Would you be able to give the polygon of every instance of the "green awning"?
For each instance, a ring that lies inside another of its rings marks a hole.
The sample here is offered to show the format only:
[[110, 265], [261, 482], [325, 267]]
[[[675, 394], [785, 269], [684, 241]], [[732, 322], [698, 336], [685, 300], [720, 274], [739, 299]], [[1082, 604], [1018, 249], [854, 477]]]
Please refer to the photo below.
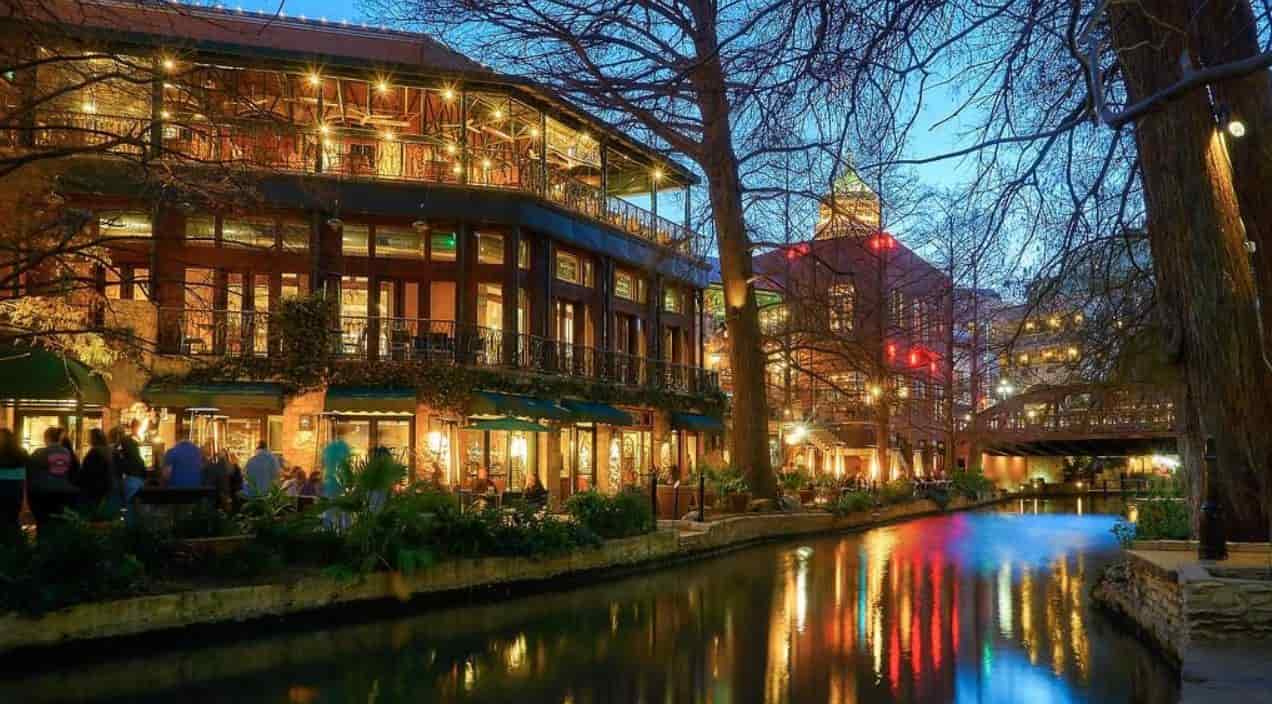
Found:
[[345, 413], [365, 413], [414, 414], [417, 406], [416, 393], [413, 389], [345, 386], [333, 386], [328, 388], [325, 399], [325, 408], [326, 412]]
[[508, 417], [502, 417], [493, 419], [478, 420], [469, 425], [465, 429], [482, 430], [515, 431], [542, 432], [551, 432], [548, 427], [518, 418]]
[[633, 425], [634, 421], [630, 414], [607, 404], [568, 399], [564, 399], [560, 404], [572, 413], [576, 421], [603, 423], [616, 426], [628, 426]]
[[236, 382], [197, 384], [149, 384], [142, 390], [142, 399], [153, 407], [238, 409], [249, 409], [279, 411], [283, 410], [283, 391], [281, 385], [270, 383]]
[[572, 420], [573, 416], [569, 410], [550, 400], [526, 396], [479, 391], [475, 393], [469, 404], [469, 413], [475, 415], [502, 415], [565, 421]]
[[81, 363], [48, 350], [35, 347], [0, 346], [0, 399], [20, 401], [80, 401], [86, 404], [105, 405], [109, 403], [109, 391], [103, 379]]
[[675, 429], [706, 432], [722, 432], [724, 429], [722, 421], [719, 417], [684, 413], [673, 413], [671, 417], [671, 427]]

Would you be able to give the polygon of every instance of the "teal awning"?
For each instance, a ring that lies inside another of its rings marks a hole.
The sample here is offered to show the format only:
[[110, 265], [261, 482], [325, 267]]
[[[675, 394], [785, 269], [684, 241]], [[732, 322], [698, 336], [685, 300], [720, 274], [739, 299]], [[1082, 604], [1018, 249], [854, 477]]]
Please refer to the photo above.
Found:
[[705, 432], [722, 432], [724, 429], [722, 421], [719, 417], [684, 413], [673, 413], [671, 417], [671, 427], [675, 429]]
[[482, 430], [511, 431], [544, 432], [551, 432], [548, 427], [518, 418], [510, 417], [502, 417], [493, 419], [478, 420], [469, 425], [465, 429]]
[[85, 404], [109, 405], [109, 391], [103, 379], [82, 363], [46, 349], [34, 347], [0, 346], [0, 399], [20, 401], [78, 401]]
[[607, 404], [569, 399], [564, 399], [560, 404], [572, 413], [576, 421], [602, 423], [617, 426], [629, 426], [634, 424], [634, 420], [630, 414]]
[[325, 399], [325, 411], [335, 413], [373, 413], [396, 414], [415, 414], [417, 405], [416, 394], [413, 389], [383, 387], [333, 386], [328, 388]]
[[142, 399], [152, 406], [159, 407], [192, 408], [237, 408], [278, 411], [283, 409], [283, 391], [281, 385], [270, 383], [224, 382], [199, 384], [167, 384], [151, 383], [142, 390]]
[[476, 415], [503, 415], [563, 421], [572, 420], [573, 416], [569, 410], [550, 400], [526, 396], [480, 391], [475, 393], [469, 404], [469, 413]]

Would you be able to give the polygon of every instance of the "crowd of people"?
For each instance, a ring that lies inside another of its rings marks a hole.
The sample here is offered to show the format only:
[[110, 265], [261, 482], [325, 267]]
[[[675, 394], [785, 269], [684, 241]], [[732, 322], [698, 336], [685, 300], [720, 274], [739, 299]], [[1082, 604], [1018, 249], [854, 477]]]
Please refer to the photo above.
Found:
[[120, 426], [107, 432], [97, 428], [90, 430], [88, 448], [78, 456], [67, 430], [53, 425], [44, 431], [43, 446], [27, 454], [12, 429], [0, 428], [0, 541], [21, 534], [21, 514], [25, 503], [39, 528], [69, 509], [94, 517], [117, 517], [122, 509], [132, 508], [139, 493], [146, 487], [210, 491], [214, 505], [235, 512], [247, 498], [263, 495], [278, 485], [288, 496], [316, 498], [324, 494], [324, 473], [317, 471], [307, 473], [299, 466], [287, 468], [280, 456], [270, 451], [266, 443], [260, 441], [254, 454], [241, 466], [231, 451], [216, 448], [210, 443], [196, 445], [186, 432], [162, 457], [158, 472], [148, 471], [137, 440], [138, 424], [136, 420], [127, 428]]

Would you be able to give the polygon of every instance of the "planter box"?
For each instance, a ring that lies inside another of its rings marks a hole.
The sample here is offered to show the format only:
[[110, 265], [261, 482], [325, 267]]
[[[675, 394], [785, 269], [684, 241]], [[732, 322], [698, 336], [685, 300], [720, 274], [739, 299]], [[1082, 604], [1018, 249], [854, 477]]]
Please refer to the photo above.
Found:
[[727, 494], [724, 496], [725, 510], [730, 513], [745, 513], [748, 509], [751, 499], [751, 494], [748, 492]]
[[179, 541], [192, 555], [199, 558], [220, 557], [230, 554], [240, 549], [253, 540], [253, 535], [241, 535], [205, 538], [198, 538], [184, 539]]

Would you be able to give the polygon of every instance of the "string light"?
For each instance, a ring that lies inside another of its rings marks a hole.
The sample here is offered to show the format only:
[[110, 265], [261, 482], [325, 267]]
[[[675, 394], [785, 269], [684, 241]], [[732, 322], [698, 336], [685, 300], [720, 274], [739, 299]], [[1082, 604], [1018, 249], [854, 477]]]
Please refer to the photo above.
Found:
[[313, 86], [317, 86], [321, 84], [322, 81], [320, 76], [316, 72], [309, 74], [308, 79], [309, 84]]
[[449, 102], [453, 100], [455, 96], [455, 93], [453, 89], [449, 87], [445, 87], [442, 92], [442, 96], [445, 101]]
[[389, 86], [388, 82], [384, 80], [377, 81], [376, 87], [377, 91], [383, 93], [389, 91]]

